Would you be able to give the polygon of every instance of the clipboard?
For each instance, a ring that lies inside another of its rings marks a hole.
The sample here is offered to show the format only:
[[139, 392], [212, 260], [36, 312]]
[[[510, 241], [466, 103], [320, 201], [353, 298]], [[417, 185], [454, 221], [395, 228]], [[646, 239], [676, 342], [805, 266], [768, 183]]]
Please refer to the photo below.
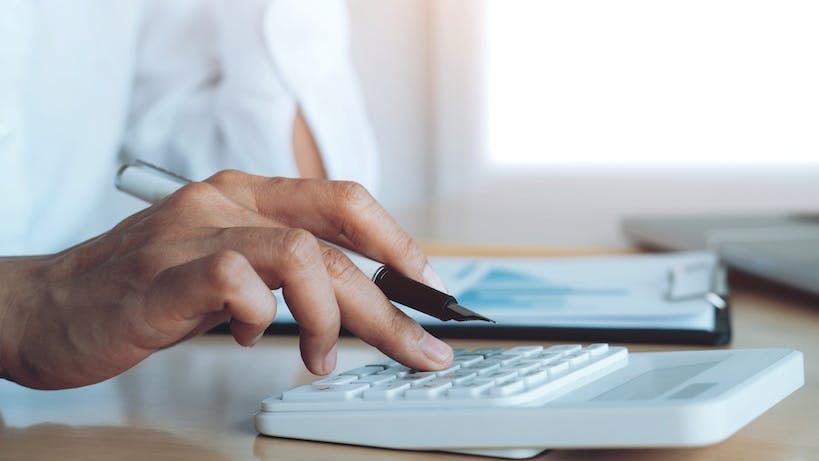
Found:
[[[634, 302], [638, 310], [664, 309], [684, 303], [692, 305], [699, 304], [702, 313], [698, 318], [707, 319], [706, 323], [670, 318], [668, 322], [645, 322], [613, 321], [608, 325], [600, 325], [606, 321], [579, 322], [557, 319], [532, 324], [531, 319], [522, 319], [518, 322], [510, 322], [497, 312], [475, 303], [468, 296], [459, 300], [474, 309], [499, 321], [497, 325], [484, 325], [472, 322], [468, 326], [430, 322], [416, 318], [430, 332], [444, 338], [497, 339], [556, 341], [589, 341], [699, 345], [724, 345], [730, 343], [732, 336], [730, 294], [726, 268], [715, 253], [707, 251], [692, 251], [656, 254], [547, 258], [465, 258], [461, 264], [471, 260], [491, 264], [505, 263], [504, 267], [527, 266], [544, 269], [541, 275], [548, 276], [572, 266], [575, 272], [558, 281], [565, 283], [566, 279], [585, 285], [589, 280], [574, 280], [580, 270], [589, 270], [588, 279], [617, 271], [626, 274], [620, 278], [623, 303]], [[440, 268], [440, 263], [454, 258], [439, 258], [436, 268]], [[657, 297], [651, 299], [652, 289]], [[645, 284], [641, 290], [635, 286]]]
[[[714, 253], [705, 251], [653, 254], [565, 257], [431, 257], [431, 263], [460, 303], [495, 320], [497, 324], [478, 322], [444, 322], [398, 305], [430, 332], [441, 338], [493, 339], [686, 344], [691, 345], [725, 345], [731, 341], [730, 295], [726, 269]], [[270, 334], [298, 334], [298, 327], [280, 295], [279, 314], [266, 332]], [[221, 325], [216, 331], [229, 332], [227, 325]]]

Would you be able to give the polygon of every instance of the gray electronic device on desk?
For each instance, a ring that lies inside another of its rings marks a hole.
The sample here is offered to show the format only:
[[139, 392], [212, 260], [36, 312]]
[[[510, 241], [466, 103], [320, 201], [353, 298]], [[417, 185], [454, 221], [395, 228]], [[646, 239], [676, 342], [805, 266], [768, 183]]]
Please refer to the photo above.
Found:
[[640, 245], [662, 249], [679, 250], [708, 249], [717, 253], [722, 261], [730, 267], [764, 278], [819, 295], [819, 214], [763, 216], [659, 216], [629, 217], [623, 220], [623, 231], [631, 240]]

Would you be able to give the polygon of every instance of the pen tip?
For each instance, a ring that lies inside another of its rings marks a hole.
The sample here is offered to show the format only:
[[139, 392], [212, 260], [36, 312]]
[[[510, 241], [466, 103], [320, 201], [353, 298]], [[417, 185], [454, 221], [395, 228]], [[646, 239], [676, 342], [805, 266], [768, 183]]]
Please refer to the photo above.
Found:
[[458, 304], [452, 304], [447, 307], [458, 315], [452, 319], [459, 321], [479, 320], [489, 322], [495, 324], [495, 321], [487, 317], [481, 315], [462, 306]]

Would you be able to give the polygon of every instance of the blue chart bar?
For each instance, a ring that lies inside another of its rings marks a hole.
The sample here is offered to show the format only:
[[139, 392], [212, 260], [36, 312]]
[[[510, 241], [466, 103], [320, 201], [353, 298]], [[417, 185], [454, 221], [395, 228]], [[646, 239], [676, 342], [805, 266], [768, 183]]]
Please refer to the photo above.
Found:
[[464, 305], [477, 309], [484, 307], [503, 307], [514, 309], [536, 308], [541, 309], [545, 307], [558, 308], [566, 306], [565, 298], [582, 296], [589, 297], [614, 297], [627, 295], [627, 290], [619, 288], [615, 289], [575, 288], [570, 286], [552, 285], [540, 278], [521, 272], [505, 269], [496, 269], [489, 271], [476, 281], [474, 285], [458, 296], [459, 302]]

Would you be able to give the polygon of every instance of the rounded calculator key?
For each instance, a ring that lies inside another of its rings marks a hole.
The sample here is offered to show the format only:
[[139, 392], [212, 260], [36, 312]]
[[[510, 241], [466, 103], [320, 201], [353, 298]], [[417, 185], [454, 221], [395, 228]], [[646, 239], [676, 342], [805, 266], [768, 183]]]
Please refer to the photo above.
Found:
[[408, 375], [412, 370], [402, 365], [393, 366], [386, 369], [376, 374], [383, 375], [391, 375], [395, 376], [399, 378]]
[[525, 357], [521, 354], [517, 354], [511, 355], [503, 354], [497, 357], [501, 362], [501, 366], [507, 366], [519, 361]]
[[459, 370], [455, 372], [445, 376], [453, 381], [452, 382], [456, 384], [464, 382], [477, 376], [477, 372], [473, 370]]
[[489, 380], [477, 378], [462, 383], [456, 384], [447, 391], [447, 396], [451, 398], [473, 398], [481, 396], [482, 394], [486, 392], [494, 386], [494, 380]]
[[494, 358], [489, 358], [491, 359], [486, 359], [468, 367], [465, 367], [465, 369], [474, 370], [480, 374], [484, 374], [493, 371], [497, 369], [501, 366], [501, 360]]
[[384, 359], [368, 363], [364, 366], [379, 366], [385, 368], [385, 369], [391, 367], [395, 366], [399, 366], [402, 365], [398, 362], [392, 359], [388, 358], [384, 358]]
[[411, 383], [405, 382], [391, 381], [391, 382], [375, 385], [364, 391], [362, 396], [364, 400], [387, 400], [396, 398], [402, 395], [407, 390], [411, 388]]
[[560, 345], [552, 346], [546, 349], [547, 352], [558, 353], [564, 356], [582, 349], [582, 346], [578, 344], [574, 344], [570, 345]]
[[479, 366], [471, 367], [470, 370], [476, 371], [479, 375], [483, 375], [494, 372], [500, 368], [500, 363], [493, 363], [491, 364], [487, 364], [484, 366]]
[[562, 375], [569, 371], [570, 367], [569, 362], [565, 360], [561, 360], [550, 364], [544, 367], [544, 370], [548, 371], [550, 379]]
[[563, 359], [567, 360], [572, 367], [578, 367], [584, 365], [590, 361], [590, 354], [586, 352], [581, 350], [582, 351], [577, 351], [567, 355]]
[[312, 385], [339, 385], [348, 384], [356, 380], [358, 376], [352, 375], [335, 375], [315, 381]]
[[538, 369], [542, 366], [542, 362], [535, 360], [524, 360], [515, 363], [505, 369], [516, 371], [519, 375], [525, 374]]
[[606, 343], [595, 343], [588, 345], [585, 349], [592, 357], [596, 357], [605, 354], [609, 349], [609, 345]]
[[437, 370], [435, 373], [439, 376], [443, 376], [448, 375], [460, 369], [462, 365], [458, 364], [454, 364], [450, 367], [442, 370]]
[[503, 353], [507, 349], [501, 348], [482, 348], [471, 351], [471, 354], [480, 355], [487, 357], [498, 355]]
[[443, 378], [438, 378], [413, 386], [403, 394], [406, 399], [425, 399], [434, 398], [445, 393], [445, 392], [454, 385], [451, 380]]
[[369, 375], [377, 373], [383, 371], [386, 367], [378, 366], [366, 366], [364, 367], [354, 368], [354, 369], [341, 373], [342, 376], [347, 375], [355, 376], [360, 377]]
[[538, 386], [545, 382], [549, 380], [549, 375], [548, 371], [544, 369], [535, 370], [525, 374], [521, 375], [521, 378], [524, 382], [527, 388], [530, 388]]
[[484, 356], [480, 355], [475, 355], [469, 354], [467, 355], [456, 356], [454, 360], [453, 359], [453, 364], [458, 364], [464, 367], [470, 366], [483, 360], [484, 360]]
[[320, 385], [314, 384], [301, 386], [283, 393], [282, 398], [283, 401], [343, 401], [355, 398], [365, 391], [370, 386], [366, 384], [321, 385]]
[[519, 393], [525, 390], [525, 386], [523, 380], [516, 380], [497, 385], [490, 390], [490, 395], [495, 396], [506, 396], [514, 394]]
[[398, 378], [394, 375], [384, 375], [374, 374], [372, 375], [364, 376], [355, 381], [357, 383], [366, 383], [372, 385], [380, 384], [391, 381]]
[[546, 365], [546, 364], [555, 362], [561, 359], [562, 354], [558, 352], [549, 352], [547, 351], [534, 356], [530, 359], [539, 361], [542, 365]]
[[501, 384], [518, 378], [518, 373], [513, 370], [500, 369], [493, 372], [481, 375], [481, 378], [486, 379], [490, 379], [494, 380], [496, 384]]
[[534, 355], [543, 351], [543, 346], [519, 346], [517, 347], [513, 347], [503, 352], [503, 355], [521, 355], [527, 357]]
[[437, 377], [437, 374], [434, 372], [413, 372], [399, 379], [399, 381], [404, 382], [410, 383], [414, 386], [418, 385], [431, 380]]

